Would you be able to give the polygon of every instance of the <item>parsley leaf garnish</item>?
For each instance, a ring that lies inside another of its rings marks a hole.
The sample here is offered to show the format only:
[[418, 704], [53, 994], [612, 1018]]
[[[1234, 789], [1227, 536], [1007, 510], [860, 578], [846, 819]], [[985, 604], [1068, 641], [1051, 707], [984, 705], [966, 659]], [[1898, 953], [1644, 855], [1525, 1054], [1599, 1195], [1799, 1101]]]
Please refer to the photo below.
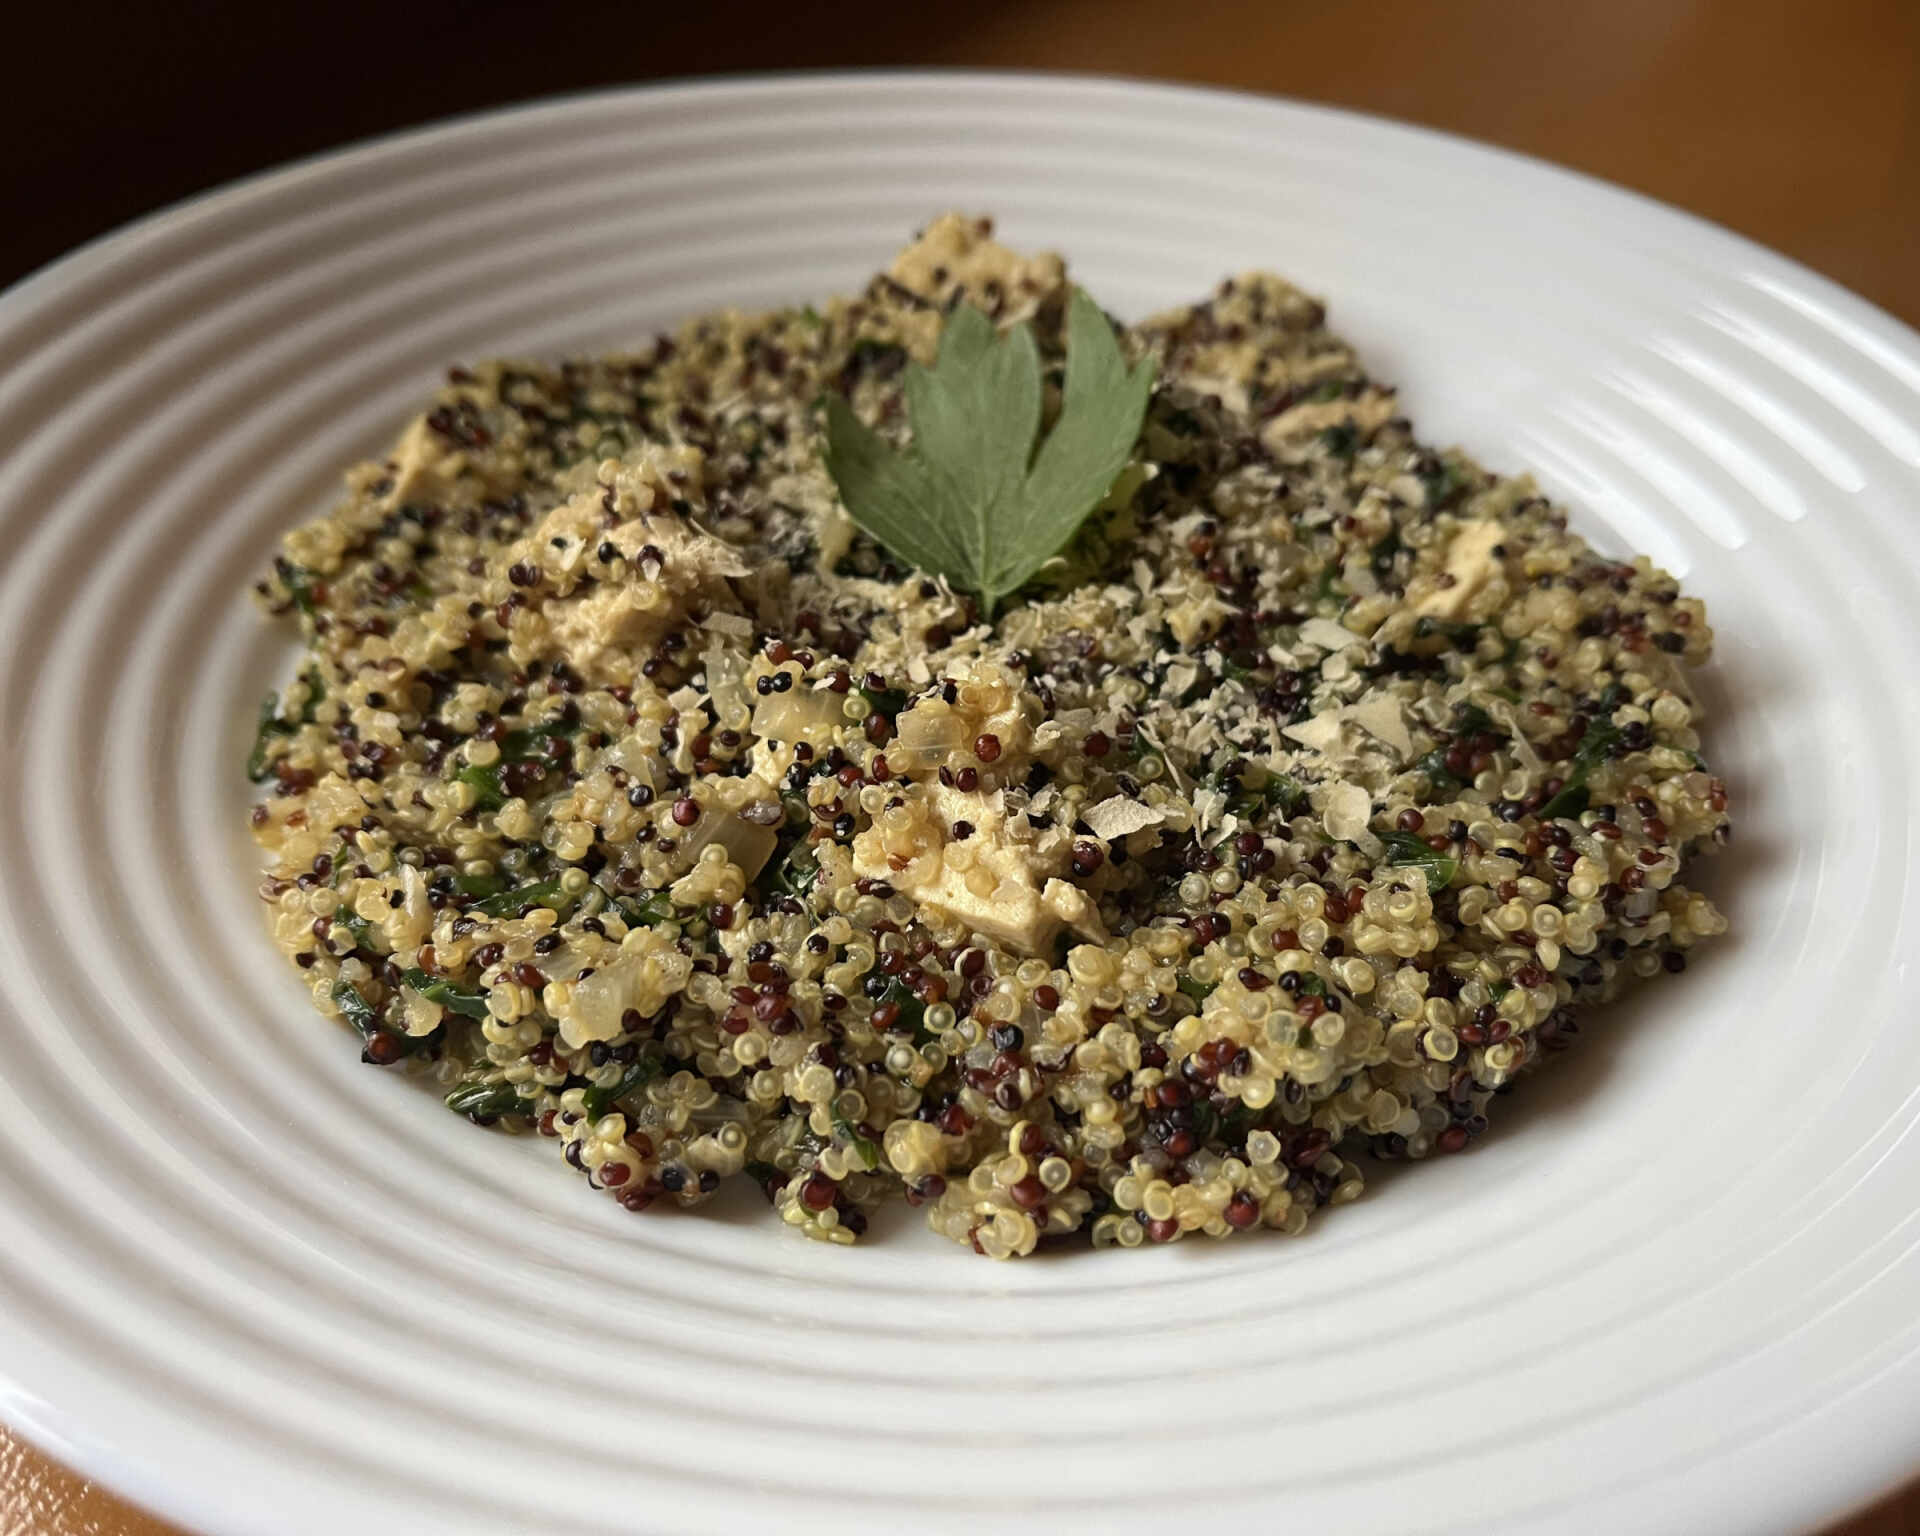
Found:
[[1067, 362], [1062, 407], [1052, 429], [1040, 440], [1043, 397], [1039, 353], [1029, 324], [999, 337], [990, 318], [966, 305], [948, 318], [933, 369], [910, 365], [905, 384], [913, 441], [903, 452], [861, 423], [843, 397], [828, 395], [826, 464], [854, 521], [895, 554], [978, 595], [986, 617], [1064, 547], [1126, 466], [1139, 432], [1152, 382], [1151, 360], [1129, 369], [1105, 315], [1083, 291], [1075, 289], [1069, 306]]

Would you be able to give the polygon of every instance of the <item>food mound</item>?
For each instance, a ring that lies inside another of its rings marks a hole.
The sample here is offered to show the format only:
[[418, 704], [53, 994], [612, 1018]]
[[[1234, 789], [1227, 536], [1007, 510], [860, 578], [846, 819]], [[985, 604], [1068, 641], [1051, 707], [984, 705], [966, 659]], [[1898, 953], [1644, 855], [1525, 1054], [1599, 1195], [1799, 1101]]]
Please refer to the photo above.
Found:
[[1061, 260], [1000, 247], [985, 220], [939, 218], [857, 297], [769, 314], [712, 313], [623, 356], [461, 368], [331, 513], [292, 532], [257, 592], [270, 613], [297, 619], [307, 652], [293, 681], [263, 708], [251, 769], [271, 931], [326, 1012], [359, 1032], [365, 1061], [434, 1077], [453, 1111], [553, 1139], [570, 1167], [633, 1211], [695, 1205], [743, 1174], [806, 1236], [851, 1243], [880, 1203], [903, 1195], [939, 1233], [1000, 1259], [1074, 1233], [1120, 1246], [1302, 1227], [1363, 1188], [1359, 1162], [1461, 1152], [1486, 1129], [1489, 1104], [1633, 978], [1675, 971], [1725, 920], [1684, 881], [1690, 858], [1727, 840], [1727, 791], [1701, 759], [1686, 672], [1710, 654], [1705, 610], [1648, 562], [1599, 556], [1533, 487], [1416, 442], [1395, 398], [1327, 328], [1324, 306], [1272, 275], [1236, 277], [1204, 302], [1120, 328], [1068, 282]]

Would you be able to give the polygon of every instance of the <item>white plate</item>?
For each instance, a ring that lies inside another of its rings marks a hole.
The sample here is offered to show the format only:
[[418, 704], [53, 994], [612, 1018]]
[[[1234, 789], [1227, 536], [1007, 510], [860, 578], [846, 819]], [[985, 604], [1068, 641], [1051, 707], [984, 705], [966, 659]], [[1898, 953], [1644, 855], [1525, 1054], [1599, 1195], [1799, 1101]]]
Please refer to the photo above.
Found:
[[[1920, 1033], [1913, 1028], [1920, 338], [1793, 264], [1676, 213], [1529, 161], [1396, 126], [1269, 100], [1082, 79], [913, 75], [731, 81], [598, 96], [468, 121], [315, 161], [169, 212], [78, 254], [0, 298], [0, 1358], [3, 1415], [59, 1455], [179, 1521], [218, 1532], [1102, 1529], [1780, 1531], [1827, 1518], [1909, 1472], [1920, 1457]], [[797, 301], [855, 285], [928, 215], [951, 206], [996, 212], [1013, 244], [1062, 248], [1105, 303], [1129, 315], [1198, 294], [1231, 269], [1270, 265], [1318, 290], [1427, 433], [1504, 468], [1535, 466], [1596, 540], [1651, 552], [1708, 599], [1720, 641], [1708, 744], [1737, 793], [1737, 844], [1710, 879], [1738, 930], [1531, 1081], [1472, 1155], [1403, 1172], [1301, 1238], [988, 1265], [902, 1221], [851, 1252], [791, 1239], [746, 1192], [719, 1215], [631, 1216], [559, 1171], [548, 1146], [478, 1133], [314, 1018], [261, 931], [239, 769], [252, 705], [283, 655], [242, 597], [280, 528], [326, 504], [341, 465], [375, 448], [454, 357], [607, 348], [707, 306]]]

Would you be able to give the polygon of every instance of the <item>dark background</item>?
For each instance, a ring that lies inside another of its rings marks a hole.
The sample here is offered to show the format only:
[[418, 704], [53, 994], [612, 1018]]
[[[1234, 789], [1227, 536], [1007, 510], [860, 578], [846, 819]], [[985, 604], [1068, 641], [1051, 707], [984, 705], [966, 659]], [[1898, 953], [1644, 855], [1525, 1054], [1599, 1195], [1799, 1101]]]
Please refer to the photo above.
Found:
[[1431, 124], [1543, 155], [1673, 201], [1784, 250], [1920, 323], [1920, 0], [981, 0], [955, 7], [878, 0], [690, 5], [452, 3], [285, 5], [147, 0], [113, 6], [18, 0], [6, 32], [7, 83], [0, 104], [0, 284], [129, 218], [225, 180], [355, 139], [447, 115], [550, 94], [675, 75], [737, 70], [890, 64], [992, 64], [1158, 75], [1317, 98]]
[[[4, 14], [5, 82], [0, 88], [0, 284], [9, 283], [78, 243], [177, 199], [286, 160], [439, 117], [568, 91], [707, 72], [876, 65], [989, 65], [1150, 75], [1282, 93], [1378, 112], [1506, 145], [1617, 181], [1728, 225], [1809, 264], [1910, 321], [1920, 324], [1920, 0], [976, 0], [960, 7], [878, 0], [690, 5], [449, 3], [290, 5], [138, 0], [115, 6], [17, 0]], [[0, 1531], [54, 1536], [165, 1536], [156, 1523], [0, 1430]], [[1920, 1536], [1920, 1485], [1851, 1521], [1833, 1536]]]

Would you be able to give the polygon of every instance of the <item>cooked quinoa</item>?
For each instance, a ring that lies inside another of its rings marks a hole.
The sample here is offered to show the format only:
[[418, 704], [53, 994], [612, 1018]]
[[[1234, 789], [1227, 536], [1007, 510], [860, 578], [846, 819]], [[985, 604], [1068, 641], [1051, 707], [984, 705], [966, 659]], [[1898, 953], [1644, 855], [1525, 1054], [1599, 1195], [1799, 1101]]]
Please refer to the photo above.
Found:
[[568, 1165], [632, 1210], [696, 1205], [742, 1174], [808, 1237], [851, 1243], [878, 1202], [904, 1195], [939, 1232], [999, 1259], [1073, 1232], [1119, 1246], [1303, 1226], [1363, 1188], [1360, 1162], [1461, 1152], [1486, 1129], [1489, 1103], [1631, 980], [1675, 971], [1725, 920], [1684, 880], [1690, 858], [1727, 840], [1727, 791], [1702, 760], [1687, 672], [1710, 654], [1704, 608], [1648, 562], [1599, 556], [1534, 487], [1418, 443], [1394, 396], [1327, 327], [1323, 304], [1265, 273], [1118, 333], [1158, 374], [1132, 462], [1067, 550], [991, 624], [946, 584], [902, 565], [853, 526], [821, 461], [824, 393], [900, 439], [906, 361], [930, 362], [946, 315], [963, 299], [1004, 325], [1030, 321], [1057, 391], [1067, 282], [1060, 258], [1007, 251], [983, 221], [942, 217], [857, 297], [768, 314], [712, 313], [625, 356], [459, 367], [386, 458], [352, 469], [339, 506], [291, 534], [257, 591], [268, 612], [297, 620], [308, 651], [295, 680], [264, 706], [252, 770], [271, 930], [326, 1012], [359, 1031], [365, 1061], [433, 1076], [456, 1112], [553, 1139]]

